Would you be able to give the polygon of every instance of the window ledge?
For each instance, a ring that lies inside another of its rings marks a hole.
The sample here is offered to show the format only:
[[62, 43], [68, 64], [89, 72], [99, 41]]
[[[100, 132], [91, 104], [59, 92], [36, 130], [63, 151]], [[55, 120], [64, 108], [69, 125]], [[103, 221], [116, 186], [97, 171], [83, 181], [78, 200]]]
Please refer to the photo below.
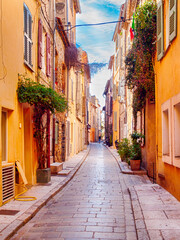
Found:
[[24, 60], [24, 63], [27, 68], [28, 66], [28, 69], [32, 71], [33, 72], [34, 72], [33, 68], [33, 64], [32, 66], [27, 62]]

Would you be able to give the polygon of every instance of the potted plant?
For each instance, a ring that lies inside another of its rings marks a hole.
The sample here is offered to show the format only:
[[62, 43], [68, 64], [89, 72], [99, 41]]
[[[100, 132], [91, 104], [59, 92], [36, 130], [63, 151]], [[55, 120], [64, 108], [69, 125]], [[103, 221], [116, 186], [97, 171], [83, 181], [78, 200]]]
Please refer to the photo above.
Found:
[[50, 145], [48, 139], [49, 135], [48, 131], [48, 127], [50, 123], [50, 113], [60, 112], [64, 112], [67, 107], [67, 102], [64, 96], [59, 94], [55, 91], [49, 86], [46, 86], [37, 82], [32, 81], [32, 80], [27, 78], [22, 75], [19, 75], [19, 79], [17, 92], [19, 103], [27, 103], [33, 106], [33, 136], [36, 142], [37, 157], [38, 165], [36, 172], [37, 182], [40, 183], [46, 183], [50, 181], [51, 174], [50, 171], [50, 166], [49, 168], [50, 163], [48, 160], [50, 157], [49, 153]]
[[131, 134], [132, 143], [130, 147], [130, 162], [131, 170], [139, 170], [140, 168], [141, 160], [142, 158], [141, 151], [140, 138], [144, 137], [139, 133], [135, 132]]
[[119, 141], [117, 140], [115, 140], [115, 146], [117, 150], [119, 146]]
[[129, 165], [130, 152], [131, 154], [130, 147], [130, 143], [128, 139], [126, 138], [125, 138], [121, 140], [118, 147], [118, 152], [120, 156], [122, 161], [127, 162]]

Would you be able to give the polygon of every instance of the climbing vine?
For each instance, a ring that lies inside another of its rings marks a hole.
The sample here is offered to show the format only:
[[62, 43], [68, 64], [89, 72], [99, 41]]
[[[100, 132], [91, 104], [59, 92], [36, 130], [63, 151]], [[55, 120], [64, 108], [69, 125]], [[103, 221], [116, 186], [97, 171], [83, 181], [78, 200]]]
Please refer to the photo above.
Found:
[[20, 103], [28, 103], [32, 106], [34, 106], [33, 118], [34, 128], [34, 135], [33, 135], [36, 141], [37, 152], [38, 156], [38, 168], [42, 169], [45, 168], [46, 164], [45, 165], [47, 158], [47, 146], [46, 141], [48, 132], [47, 131], [47, 126], [48, 122], [46, 116], [48, 116], [49, 112], [54, 113], [55, 111], [58, 112], [63, 112], [66, 110], [67, 106], [67, 102], [64, 96], [59, 94], [50, 87], [46, 87], [46, 86], [39, 83], [40, 82], [35, 82], [28, 78], [22, 75], [19, 75], [19, 78], [17, 91], [18, 99]]
[[133, 109], [134, 117], [137, 117], [137, 111], [139, 111], [145, 106], [146, 98], [155, 99], [155, 81], [154, 66], [153, 68], [154, 63], [156, 47], [155, 43], [156, 41], [156, 11], [157, 7], [155, 2], [151, 1], [147, 1], [142, 5], [138, 7], [135, 16], [135, 28], [133, 44], [131, 49], [126, 57], [125, 61], [126, 69], [127, 69], [126, 82], [128, 88], [133, 90]]

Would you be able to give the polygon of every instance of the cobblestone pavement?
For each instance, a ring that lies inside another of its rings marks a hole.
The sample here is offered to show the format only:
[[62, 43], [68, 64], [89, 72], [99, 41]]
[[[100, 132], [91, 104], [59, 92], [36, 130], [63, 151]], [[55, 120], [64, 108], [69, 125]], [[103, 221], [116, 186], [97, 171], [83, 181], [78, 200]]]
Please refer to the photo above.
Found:
[[111, 153], [102, 144], [92, 144], [90, 152], [87, 158], [82, 166], [70, 183], [59, 193], [50, 200], [47, 205], [42, 208], [33, 219], [32, 219], [14, 235], [11, 239], [16, 240], [48, 239], [71, 240], [103, 239], [136, 240], [137, 236], [129, 192], [127, 187], [136, 185], [149, 183], [148, 179], [144, 176], [124, 175], [121, 173], [117, 163]]

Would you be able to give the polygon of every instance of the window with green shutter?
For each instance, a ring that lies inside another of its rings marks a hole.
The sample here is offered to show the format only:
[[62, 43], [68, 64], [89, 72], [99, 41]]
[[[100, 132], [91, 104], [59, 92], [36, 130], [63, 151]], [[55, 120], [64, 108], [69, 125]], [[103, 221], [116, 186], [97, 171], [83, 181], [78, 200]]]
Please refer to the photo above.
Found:
[[32, 16], [27, 6], [24, 3], [24, 60], [25, 64], [29, 66], [30, 67], [32, 67], [32, 43], [33, 45], [32, 40]]
[[158, 3], [157, 10], [157, 60], [160, 61], [164, 54], [164, 33], [163, 14], [164, 16], [163, 11], [163, 2], [162, 0]]
[[176, 37], [177, 33], [177, 1], [175, 0], [169, 0], [169, 40], [171, 41]]

